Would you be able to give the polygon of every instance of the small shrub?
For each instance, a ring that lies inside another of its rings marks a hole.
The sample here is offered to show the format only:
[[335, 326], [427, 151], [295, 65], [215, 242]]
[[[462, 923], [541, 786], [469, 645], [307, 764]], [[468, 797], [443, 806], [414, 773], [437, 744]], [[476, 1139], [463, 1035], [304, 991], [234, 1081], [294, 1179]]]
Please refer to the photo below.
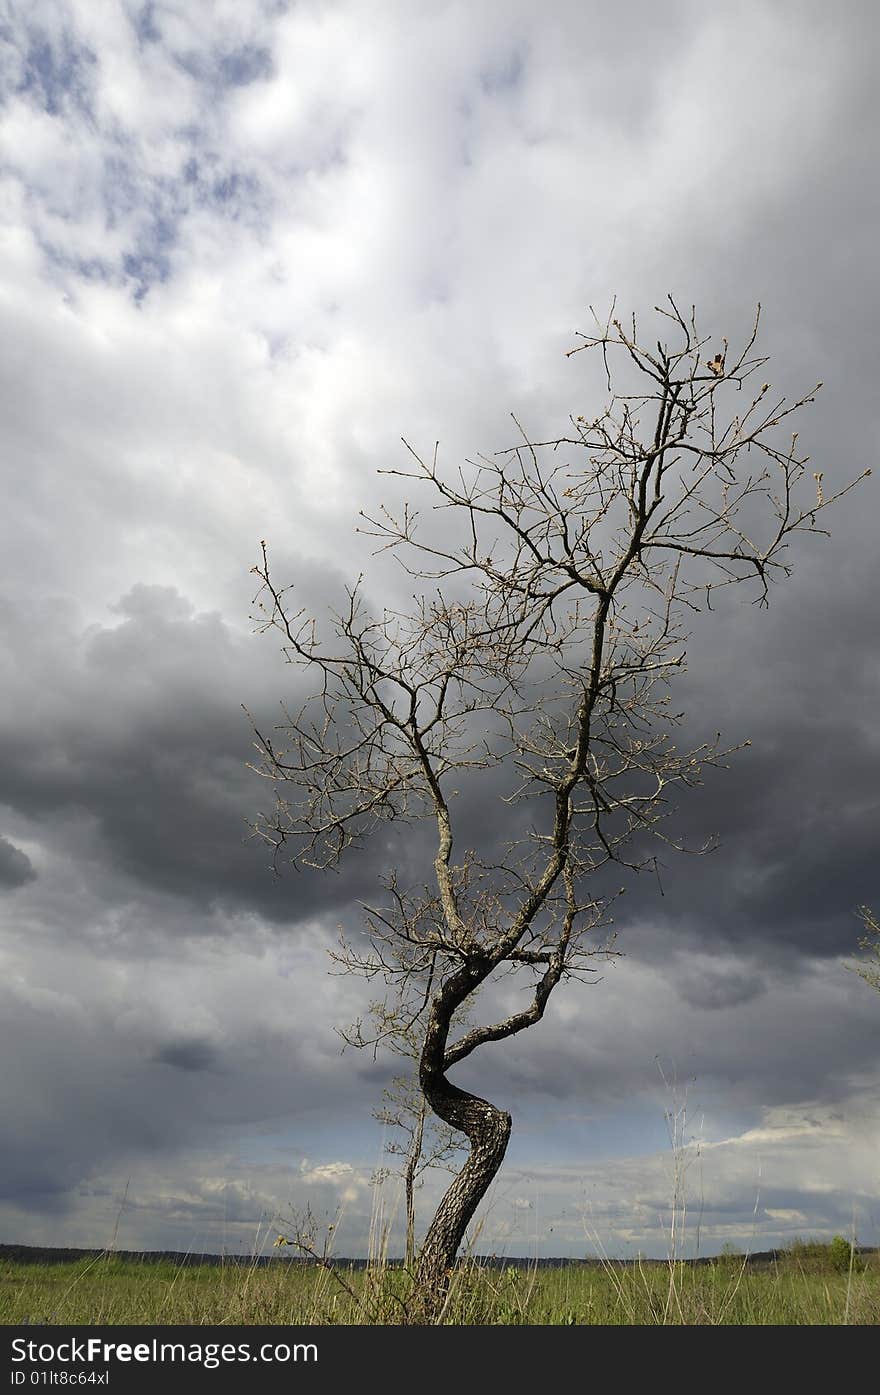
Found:
[[842, 1273], [849, 1272], [851, 1266], [855, 1272], [862, 1272], [865, 1267], [860, 1258], [855, 1252], [855, 1241], [851, 1242], [842, 1236], [836, 1235], [831, 1241], [828, 1247], [829, 1262], [836, 1271]]

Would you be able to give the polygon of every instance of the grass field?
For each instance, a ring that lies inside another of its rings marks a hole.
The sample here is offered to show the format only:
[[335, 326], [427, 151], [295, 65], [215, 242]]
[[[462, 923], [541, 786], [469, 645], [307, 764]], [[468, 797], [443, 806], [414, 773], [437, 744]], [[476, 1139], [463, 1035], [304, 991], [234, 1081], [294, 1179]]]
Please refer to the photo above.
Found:
[[[801, 1242], [769, 1264], [758, 1264], [733, 1257], [700, 1264], [572, 1264], [557, 1268], [486, 1268], [464, 1265], [456, 1273], [443, 1322], [454, 1324], [587, 1324], [875, 1324], [880, 1322], [880, 1253], [854, 1259], [853, 1267], [840, 1270], [840, 1257], [822, 1244]], [[198, 1265], [100, 1255], [65, 1263], [0, 1262], [0, 1324], [298, 1325], [400, 1323], [409, 1282], [405, 1273], [392, 1265], [358, 1270], [341, 1264], [334, 1270], [281, 1261], [264, 1266], [220, 1263]]]

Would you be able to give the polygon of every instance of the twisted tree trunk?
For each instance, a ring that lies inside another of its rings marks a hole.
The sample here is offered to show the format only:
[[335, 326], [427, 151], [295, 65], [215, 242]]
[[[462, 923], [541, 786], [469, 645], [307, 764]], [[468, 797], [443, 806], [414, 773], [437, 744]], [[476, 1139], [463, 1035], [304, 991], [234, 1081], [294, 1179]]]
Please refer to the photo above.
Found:
[[471, 1153], [463, 1168], [446, 1192], [431, 1223], [421, 1250], [417, 1272], [417, 1306], [419, 1319], [429, 1322], [437, 1315], [445, 1299], [453, 1266], [468, 1225], [503, 1162], [511, 1130], [511, 1116], [480, 1097], [459, 1090], [446, 1082], [446, 1093], [441, 1097], [438, 1090], [432, 1098], [432, 1106], [444, 1120], [466, 1133], [471, 1143]]
[[451, 1016], [458, 1004], [473, 990], [475, 979], [486, 975], [470, 965], [448, 979], [433, 1002], [420, 1063], [420, 1085], [434, 1113], [467, 1136], [472, 1148], [466, 1163], [447, 1190], [430, 1225], [420, 1253], [416, 1276], [416, 1300], [413, 1315], [415, 1321], [430, 1322], [439, 1314], [447, 1294], [451, 1272], [466, 1229], [503, 1162], [512, 1126], [511, 1116], [485, 1100], [453, 1085], [445, 1076], [445, 1056]]

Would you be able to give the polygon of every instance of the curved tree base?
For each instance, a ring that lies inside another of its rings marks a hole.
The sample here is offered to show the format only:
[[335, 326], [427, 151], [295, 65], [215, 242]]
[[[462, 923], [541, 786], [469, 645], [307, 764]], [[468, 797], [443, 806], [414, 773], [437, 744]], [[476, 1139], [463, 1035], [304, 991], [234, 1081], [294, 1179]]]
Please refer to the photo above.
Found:
[[511, 1116], [483, 1099], [459, 1090], [442, 1077], [430, 1085], [429, 1103], [439, 1116], [466, 1134], [471, 1141], [471, 1152], [464, 1166], [445, 1193], [429, 1228], [420, 1252], [416, 1275], [416, 1287], [409, 1321], [428, 1324], [437, 1320], [447, 1299], [451, 1274], [468, 1225], [502, 1164], [511, 1132]]

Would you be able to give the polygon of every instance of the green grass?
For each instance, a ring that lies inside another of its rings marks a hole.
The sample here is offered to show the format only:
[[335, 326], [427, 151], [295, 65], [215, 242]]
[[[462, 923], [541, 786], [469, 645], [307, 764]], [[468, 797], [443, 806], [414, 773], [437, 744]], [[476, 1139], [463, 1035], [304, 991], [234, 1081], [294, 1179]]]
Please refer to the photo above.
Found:
[[[758, 1266], [731, 1257], [703, 1265], [568, 1265], [562, 1268], [490, 1269], [464, 1266], [456, 1272], [444, 1322], [458, 1324], [518, 1325], [523, 1324], [875, 1324], [880, 1322], [880, 1256], [874, 1254], [851, 1274], [835, 1267], [828, 1245], [800, 1241], [776, 1263]], [[279, 1262], [263, 1267], [231, 1264], [191, 1265], [103, 1256], [47, 1265], [4, 1261], [0, 1265], [0, 1323], [200, 1325], [207, 1324], [276, 1325], [400, 1323], [408, 1287], [407, 1276], [395, 1266], [336, 1270]]]

